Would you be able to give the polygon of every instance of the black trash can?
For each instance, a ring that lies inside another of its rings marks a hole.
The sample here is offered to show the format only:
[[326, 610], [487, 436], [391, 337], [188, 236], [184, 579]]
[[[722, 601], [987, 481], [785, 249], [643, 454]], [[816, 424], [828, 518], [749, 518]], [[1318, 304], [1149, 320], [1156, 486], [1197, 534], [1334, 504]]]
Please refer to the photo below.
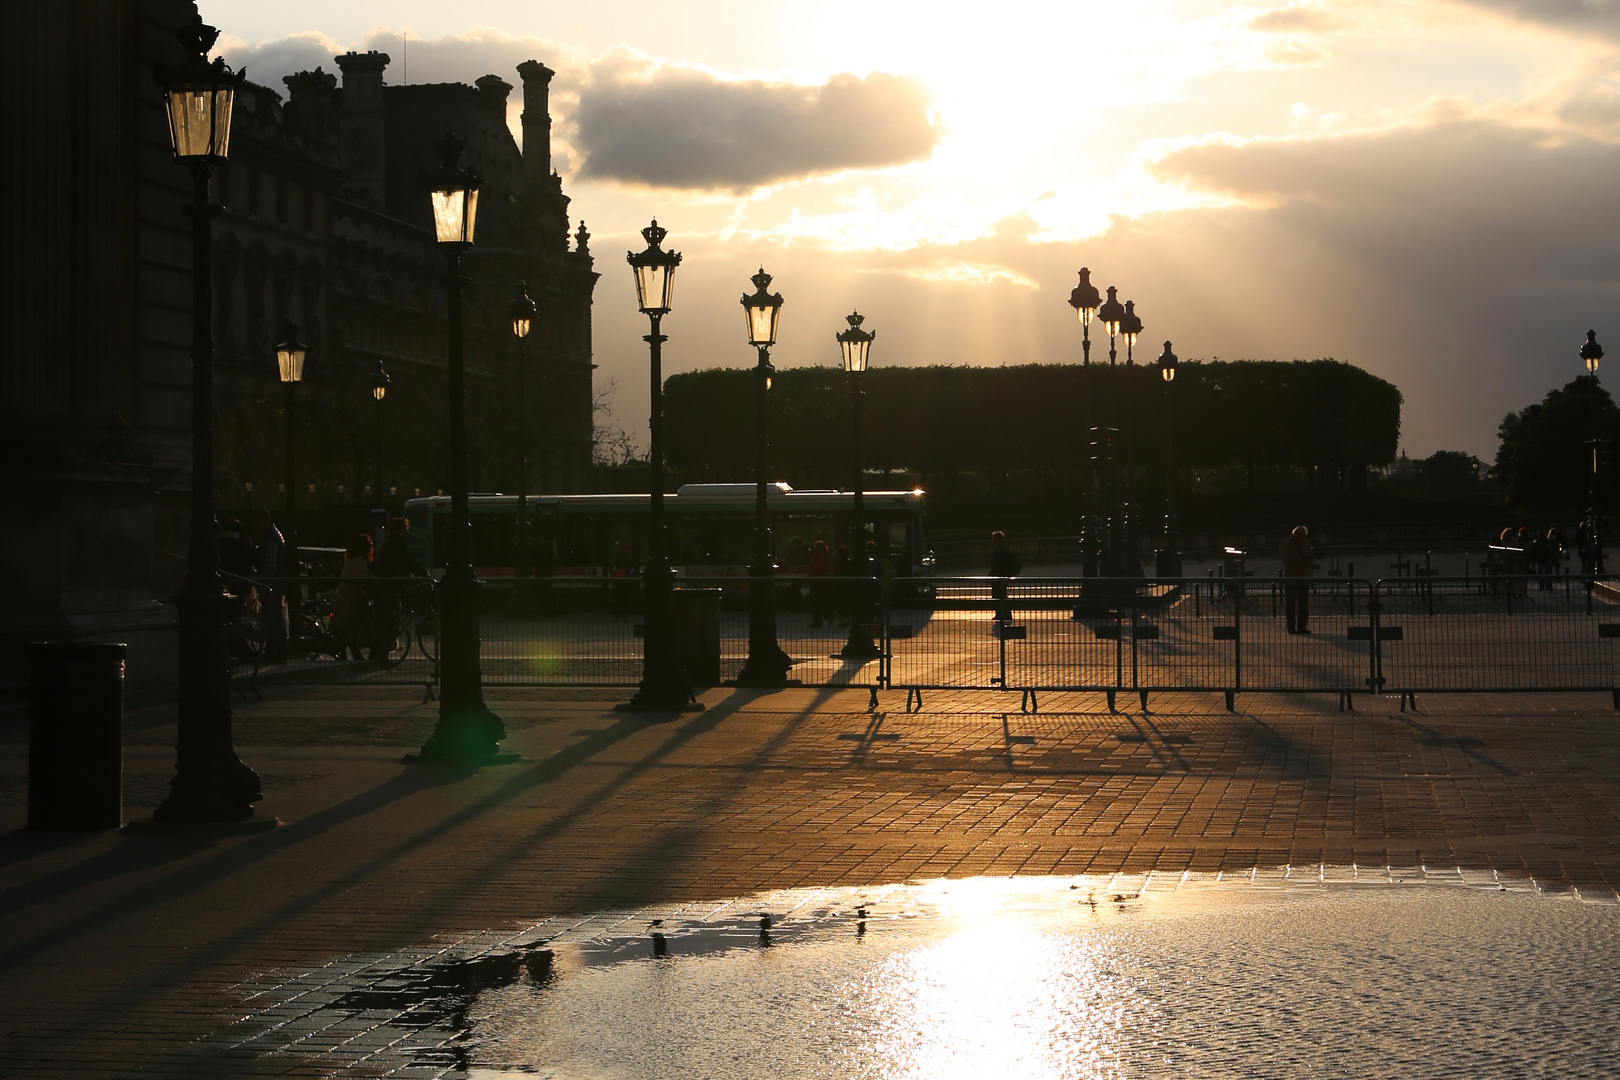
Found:
[[28, 828], [43, 830], [95, 830], [119, 828], [122, 823], [121, 786], [124, 665], [127, 645], [109, 643], [31, 643], [23, 647], [31, 663]]
[[676, 646], [677, 657], [694, 684], [701, 686], [714, 686], [720, 684], [720, 618], [722, 589], [681, 589], [673, 591]]

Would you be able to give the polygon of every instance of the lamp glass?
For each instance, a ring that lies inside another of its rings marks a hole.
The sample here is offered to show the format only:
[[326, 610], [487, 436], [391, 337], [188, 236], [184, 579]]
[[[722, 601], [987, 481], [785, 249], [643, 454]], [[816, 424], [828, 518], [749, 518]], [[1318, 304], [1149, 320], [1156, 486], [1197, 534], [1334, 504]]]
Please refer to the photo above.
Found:
[[228, 81], [220, 85], [204, 84], [190, 84], [169, 88], [166, 103], [172, 143], [176, 157], [181, 160], [227, 158], [234, 88]]
[[520, 338], [526, 338], [530, 330], [530, 319], [523, 317], [513, 318], [512, 325], [514, 335]]
[[1175, 377], [1175, 373], [1176, 369], [1172, 366], [1167, 366], [1162, 369], [1163, 380], [1168, 383], [1173, 381]]
[[472, 244], [474, 240], [478, 195], [477, 187], [437, 189], [430, 191], [437, 242], [441, 244]]
[[843, 359], [844, 371], [852, 373], [862, 373], [867, 369], [871, 342], [867, 340], [852, 341], [848, 340], [840, 340], [840, 346]]
[[372, 392], [375, 400], [380, 401], [384, 399], [386, 392], [386, 386], [377, 385], [372, 387]]
[[1078, 320], [1083, 327], [1089, 327], [1095, 313], [1095, 309], [1083, 306], [1077, 309]]
[[300, 383], [302, 380], [306, 349], [285, 343], [277, 348], [277, 357], [280, 379], [284, 383]]
[[748, 303], [745, 307], [745, 317], [749, 343], [757, 347], [775, 345], [777, 336], [780, 306], [775, 304], [752, 305]]
[[1596, 357], [1587, 357], [1585, 362], [1589, 374], [1595, 375], [1599, 365], [1599, 359]]
[[674, 265], [667, 263], [649, 263], [634, 266], [639, 307], [643, 313], [665, 313], [671, 310]]

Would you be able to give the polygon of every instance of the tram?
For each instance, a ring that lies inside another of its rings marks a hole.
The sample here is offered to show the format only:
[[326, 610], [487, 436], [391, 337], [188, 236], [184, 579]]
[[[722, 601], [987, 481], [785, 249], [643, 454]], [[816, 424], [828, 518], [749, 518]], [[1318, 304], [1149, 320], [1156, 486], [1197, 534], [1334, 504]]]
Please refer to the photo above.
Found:
[[[535, 574], [557, 578], [597, 578], [611, 576], [615, 565], [641, 566], [646, 561], [651, 499], [646, 493], [609, 495], [541, 495], [526, 497]], [[677, 574], [692, 577], [746, 576], [754, 548], [755, 484], [686, 484], [664, 498], [671, 562]], [[807, 575], [814, 541], [823, 539], [831, 550], [847, 542], [853, 511], [853, 493], [833, 490], [797, 490], [780, 482], [767, 487], [773, 556], [781, 576]], [[884, 577], [922, 577], [932, 563], [925, 530], [925, 497], [922, 490], [863, 492], [863, 513]], [[469, 497], [474, 568], [480, 577], [512, 576], [516, 560], [517, 496], [478, 493]], [[405, 505], [412, 555], [437, 575], [446, 565], [450, 530], [449, 496], [408, 499]]]

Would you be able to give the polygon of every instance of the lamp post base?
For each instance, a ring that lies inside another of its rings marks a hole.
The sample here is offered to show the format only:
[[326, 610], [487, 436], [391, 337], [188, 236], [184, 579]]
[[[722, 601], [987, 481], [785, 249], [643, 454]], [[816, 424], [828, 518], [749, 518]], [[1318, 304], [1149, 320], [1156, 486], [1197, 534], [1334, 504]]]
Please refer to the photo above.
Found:
[[498, 743], [506, 734], [504, 722], [481, 703], [453, 710], [441, 708], [440, 717], [433, 734], [416, 755], [409, 755], [405, 760], [413, 762], [448, 762], [466, 764], [494, 764], [518, 760], [518, 755], [500, 753]]
[[171, 782], [170, 793], [152, 813], [154, 822], [232, 822], [252, 819], [254, 812], [252, 804], [262, 798], [258, 775], [231, 751], [216, 760], [179, 771]]
[[780, 687], [803, 684], [801, 680], [788, 680], [787, 675], [793, 664], [792, 657], [775, 645], [761, 650], [752, 650], [734, 685], [741, 687]]
[[644, 682], [631, 700], [614, 706], [614, 711], [642, 713], [682, 713], [703, 711], [706, 706], [694, 700], [690, 692], [679, 687], [650, 685]]

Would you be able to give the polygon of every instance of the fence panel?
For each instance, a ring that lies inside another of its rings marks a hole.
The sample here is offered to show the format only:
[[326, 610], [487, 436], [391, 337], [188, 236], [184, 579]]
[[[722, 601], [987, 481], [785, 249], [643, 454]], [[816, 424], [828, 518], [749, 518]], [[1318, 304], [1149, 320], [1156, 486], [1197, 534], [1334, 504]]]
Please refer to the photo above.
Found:
[[[1291, 581], [1279, 578], [1213, 579], [1222, 626], [1235, 629], [1235, 689], [1246, 691], [1368, 692], [1372, 675], [1372, 632], [1369, 611], [1372, 583], [1364, 579], [1308, 579]], [[1297, 590], [1305, 602], [1304, 632], [1292, 632], [1288, 615], [1290, 589]]]
[[1442, 577], [1387, 579], [1379, 581], [1379, 653], [1385, 692], [1403, 693], [1558, 690], [1611, 690], [1617, 685], [1615, 643], [1620, 632], [1620, 612], [1606, 583], [1590, 589], [1585, 578], [1549, 575], [1545, 577], [1492, 575], [1466, 578]]

